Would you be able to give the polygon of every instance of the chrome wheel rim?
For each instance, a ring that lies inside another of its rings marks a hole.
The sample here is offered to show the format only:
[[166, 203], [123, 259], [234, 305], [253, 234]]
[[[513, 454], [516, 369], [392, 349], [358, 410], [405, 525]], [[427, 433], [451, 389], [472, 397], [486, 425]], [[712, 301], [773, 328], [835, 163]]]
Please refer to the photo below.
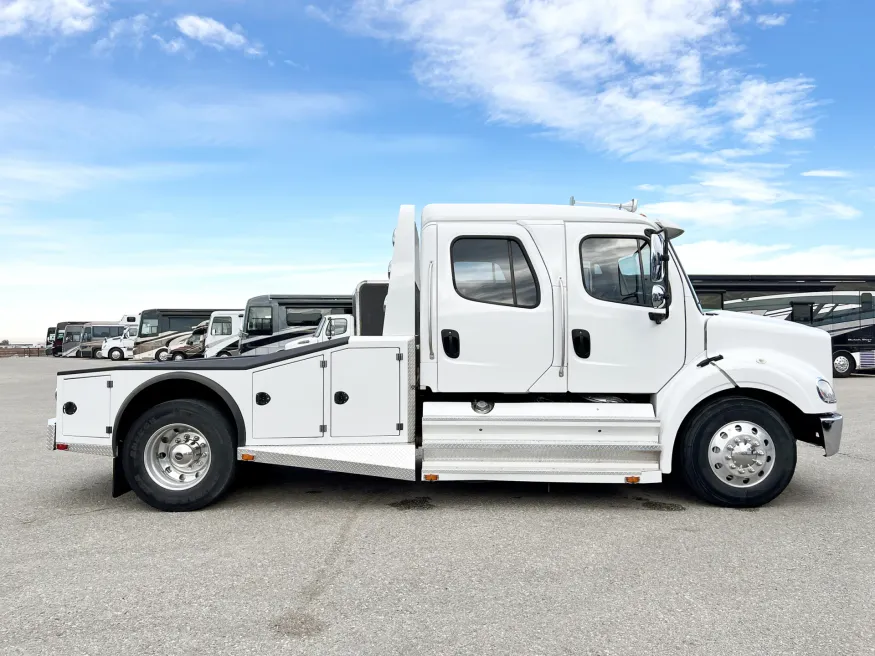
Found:
[[112, 351], [110, 354], [110, 358], [113, 360], [117, 361], [121, 359], [121, 353], [117, 351]]
[[209, 443], [205, 436], [192, 426], [184, 424], [172, 424], [163, 427], [153, 433], [146, 443], [144, 455], [144, 462], [147, 473], [152, 480], [163, 488], [171, 490], [184, 490], [192, 488], [200, 482], [208, 472], [211, 462], [211, 453]]
[[837, 373], [847, 373], [850, 368], [850, 362], [848, 358], [843, 355], [838, 355], [834, 360], [834, 367]]
[[158, 360], [164, 362], [162, 361], [167, 361], [169, 355], [168, 351], [165, 350], [163, 351], [158, 352], [157, 357]]
[[774, 442], [766, 430], [754, 423], [745, 421], [727, 423], [713, 434], [708, 446], [708, 456], [711, 472], [724, 483], [732, 487], [741, 488], [748, 488], [759, 484], [768, 477], [774, 467], [776, 454]]

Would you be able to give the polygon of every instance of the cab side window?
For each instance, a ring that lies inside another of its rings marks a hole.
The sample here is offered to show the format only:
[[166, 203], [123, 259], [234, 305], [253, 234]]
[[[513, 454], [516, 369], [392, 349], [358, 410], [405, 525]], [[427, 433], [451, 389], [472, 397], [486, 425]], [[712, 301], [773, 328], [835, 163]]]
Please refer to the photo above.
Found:
[[539, 286], [523, 246], [516, 239], [500, 237], [462, 237], [455, 240], [451, 247], [451, 256], [455, 289], [460, 296], [472, 301], [523, 308], [536, 308], [539, 304]]
[[605, 301], [636, 305], [648, 305], [650, 281], [649, 271], [650, 257], [649, 242], [643, 238], [629, 237], [587, 237], [582, 240], [580, 247], [582, 274], [585, 288], [588, 294], [594, 298]]

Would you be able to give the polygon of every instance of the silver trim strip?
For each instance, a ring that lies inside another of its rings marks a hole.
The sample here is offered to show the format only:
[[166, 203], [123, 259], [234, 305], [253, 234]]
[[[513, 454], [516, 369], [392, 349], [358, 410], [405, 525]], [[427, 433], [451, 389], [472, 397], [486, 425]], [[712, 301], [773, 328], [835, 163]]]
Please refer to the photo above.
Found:
[[435, 360], [433, 341], [433, 295], [433, 273], [434, 261], [430, 261], [429, 265], [428, 280], [429, 298], [428, 321], [428, 333], [429, 355], [430, 360]]
[[558, 278], [559, 287], [560, 322], [561, 337], [560, 345], [560, 360], [559, 377], [564, 377], [564, 371], [566, 364], [566, 328], [565, 305], [565, 293], [562, 276]]

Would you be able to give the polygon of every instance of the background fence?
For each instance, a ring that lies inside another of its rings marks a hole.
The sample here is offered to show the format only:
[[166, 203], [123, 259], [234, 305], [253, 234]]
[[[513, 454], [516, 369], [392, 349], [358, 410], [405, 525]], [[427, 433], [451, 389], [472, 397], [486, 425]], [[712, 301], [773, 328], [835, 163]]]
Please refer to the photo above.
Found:
[[0, 347], [0, 358], [7, 357], [46, 357], [45, 349], [42, 347], [33, 348], [5, 347]]

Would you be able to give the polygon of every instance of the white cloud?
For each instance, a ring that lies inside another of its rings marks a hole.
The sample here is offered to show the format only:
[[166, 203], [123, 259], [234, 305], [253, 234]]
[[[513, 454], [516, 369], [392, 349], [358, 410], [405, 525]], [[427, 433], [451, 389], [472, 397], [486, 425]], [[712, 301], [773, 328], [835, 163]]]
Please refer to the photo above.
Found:
[[875, 268], [875, 248], [857, 248], [839, 245], [827, 245], [810, 248], [795, 248], [786, 244], [766, 245], [732, 241], [703, 241], [675, 245], [686, 270], [692, 275], [715, 274], [806, 275], [828, 274], [833, 275], [870, 275]]
[[782, 26], [786, 24], [788, 18], [788, 14], [765, 14], [757, 16], [756, 21], [757, 25], [762, 28], [765, 29]]
[[850, 177], [850, 172], [839, 170], [811, 170], [802, 173], [801, 175], [805, 177], [835, 178], [846, 178]]
[[328, 13], [322, 9], [311, 4], [306, 6], [304, 10], [305, 14], [311, 18], [327, 23], [332, 23], [332, 18]]
[[646, 191], [656, 191], [660, 189], [660, 186], [647, 183], [641, 184], [636, 187], [637, 190]]
[[248, 55], [259, 56], [264, 55], [264, 49], [260, 44], [249, 41], [238, 24], [230, 29], [220, 22], [212, 18], [194, 15], [186, 15], [175, 18], [175, 23], [180, 32], [186, 36], [218, 50], [231, 49], [241, 51]]
[[182, 38], [177, 38], [166, 40], [157, 34], [153, 34], [151, 38], [157, 42], [162, 51], [169, 54], [176, 54], [185, 51], [185, 43]]
[[107, 3], [100, 0], [3, 0], [0, 4], [0, 38], [19, 35], [70, 35], [91, 31], [97, 26], [99, 15], [107, 8]]
[[642, 212], [648, 215], [669, 217], [684, 224], [717, 227], [741, 228], [753, 225], [794, 226], [828, 219], [847, 220], [857, 218], [862, 214], [857, 208], [818, 194], [794, 189], [783, 179], [784, 166], [762, 164], [758, 165], [742, 164], [724, 170], [699, 172], [690, 183], [669, 186], [664, 189], [665, 200], [648, 204], [642, 207]]
[[814, 135], [811, 111], [818, 104], [810, 98], [810, 93], [814, 88], [813, 82], [806, 78], [791, 78], [772, 83], [759, 79], [747, 78], [725, 94], [716, 107], [734, 118], [730, 121], [733, 129], [741, 135], [745, 141], [757, 146], [770, 146], [780, 139], [794, 140], [809, 139]]
[[483, 103], [491, 120], [535, 126], [625, 156], [654, 159], [696, 148], [709, 147], [736, 132], [754, 146], [769, 146], [779, 139], [799, 139], [812, 137], [809, 96], [814, 87], [807, 78], [771, 81], [743, 76], [724, 65], [727, 54], [741, 47], [731, 28], [746, 20], [741, 0], [627, 0], [610, 3], [599, 0], [544, 0], [540, 2], [480, 0], [357, 0], [349, 19], [352, 28], [381, 38], [405, 41], [415, 53], [414, 74], [420, 82], [451, 100]]
[[143, 38], [149, 27], [151, 20], [147, 14], [139, 14], [131, 17], [114, 21], [111, 25], [107, 35], [96, 42], [93, 48], [96, 53], [105, 53], [114, 49], [116, 45], [127, 45], [138, 49], [142, 47]]

